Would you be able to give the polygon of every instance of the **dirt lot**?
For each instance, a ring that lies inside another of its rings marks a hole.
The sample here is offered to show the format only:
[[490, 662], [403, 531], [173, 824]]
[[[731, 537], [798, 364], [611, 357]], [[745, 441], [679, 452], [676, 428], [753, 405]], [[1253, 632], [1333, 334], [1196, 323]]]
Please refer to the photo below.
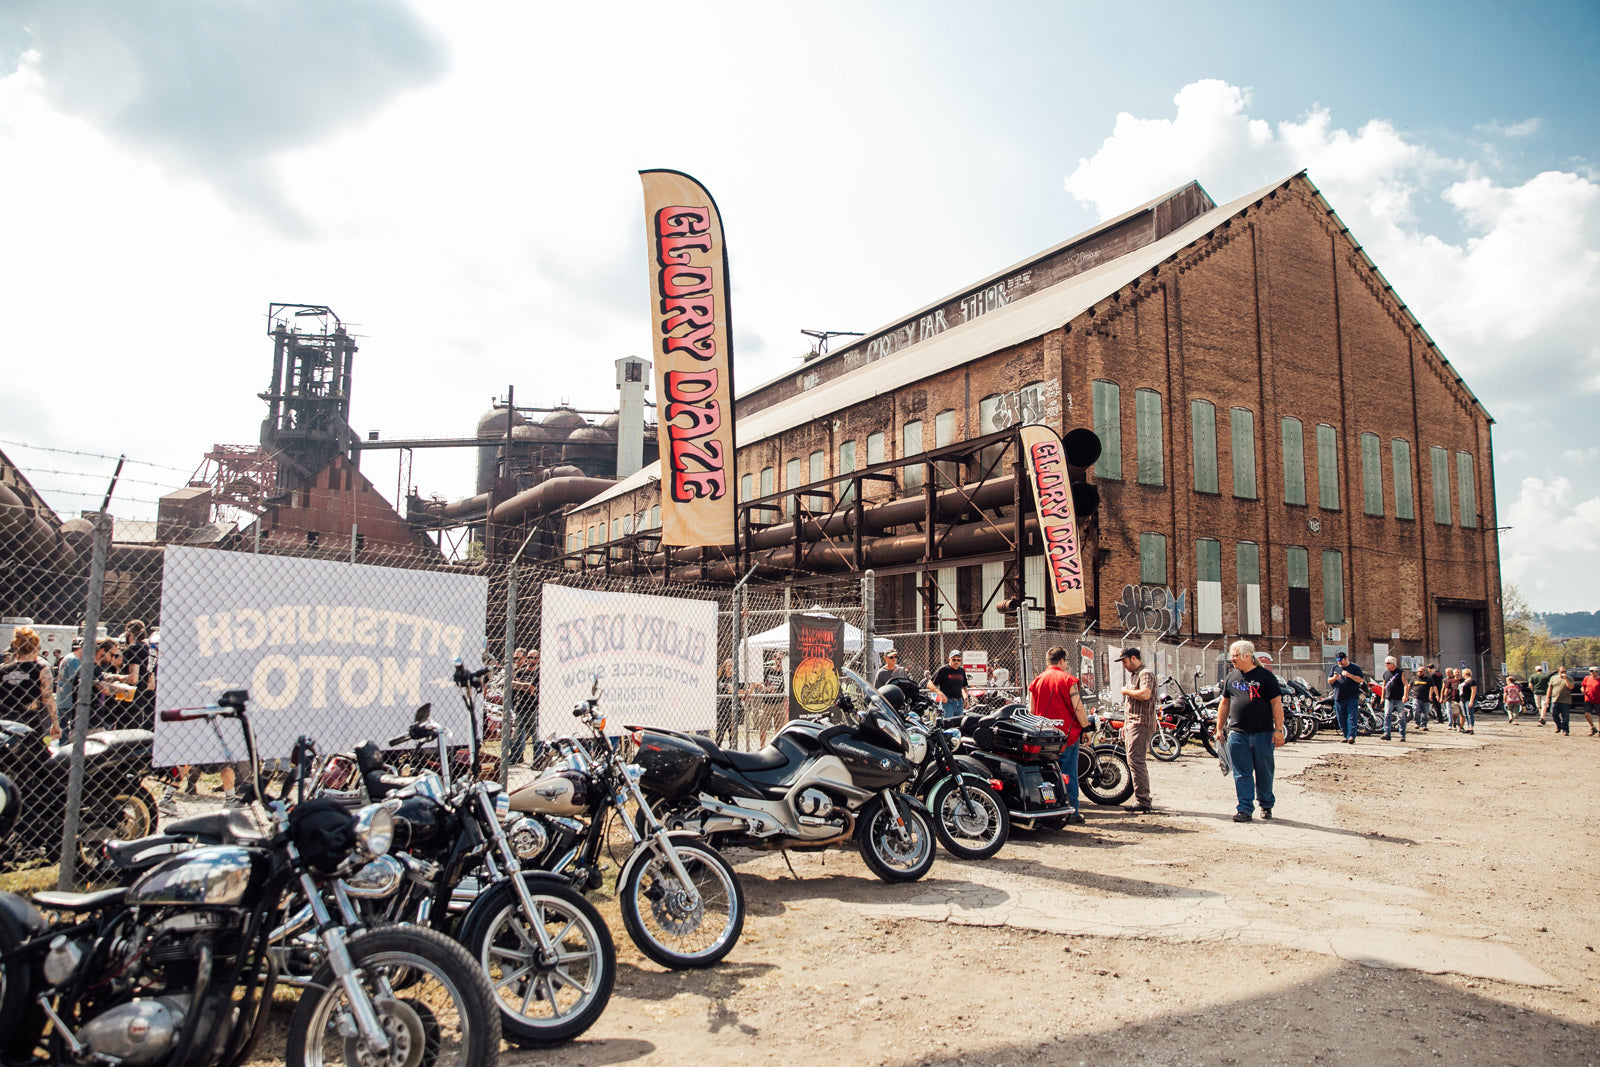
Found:
[[559, 1050], [507, 1053], [510, 1064], [911, 1064], [1114, 1063], [1192, 1064], [1453, 1062], [1536, 1064], [1600, 1063], [1600, 911], [1593, 891], [1600, 878], [1600, 738], [1557, 736], [1525, 722], [1515, 727], [1488, 721], [1470, 738], [1437, 728], [1405, 745], [1365, 738], [1353, 749], [1321, 737], [1280, 750], [1277, 820], [1234, 825], [1231, 786], [1199, 749], [1172, 765], [1152, 764], [1158, 814], [1142, 817], [1088, 805], [1088, 826], [1069, 833], [1020, 833], [988, 863], [962, 864], [941, 855], [929, 877], [909, 887], [879, 884], [851, 852], [794, 856], [795, 880], [778, 855], [735, 853], [750, 905], [744, 937], [726, 962], [707, 972], [672, 974], [643, 959], [614, 922], [622, 968], [608, 1012], [582, 1040]]

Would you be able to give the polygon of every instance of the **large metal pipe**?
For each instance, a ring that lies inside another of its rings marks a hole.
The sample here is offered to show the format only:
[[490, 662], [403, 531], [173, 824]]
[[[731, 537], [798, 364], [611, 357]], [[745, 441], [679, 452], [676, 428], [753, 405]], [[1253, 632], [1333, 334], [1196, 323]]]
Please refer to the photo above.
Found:
[[489, 520], [496, 523], [516, 522], [530, 512], [541, 512], [554, 507], [583, 503], [617, 484], [610, 479], [575, 476], [551, 478], [519, 493], [494, 507], [489, 516]]
[[[1012, 478], [1006, 477], [940, 491], [935, 494], [935, 516], [940, 519], [952, 519], [970, 509], [1005, 506], [1012, 502]], [[864, 533], [878, 534], [895, 527], [923, 521], [926, 513], [926, 503], [920, 492], [915, 496], [863, 508], [860, 519]], [[825, 537], [853, 537], [857, 513], [853, 509], [839, 512], [820, 520], [804, 520], [801, 524], [801, 537], [807, 541], [815, 541]], [[756, 531], [752, 534], [750, 546], [753, 550], [792, 545], [795, 529], [793, 522]]]

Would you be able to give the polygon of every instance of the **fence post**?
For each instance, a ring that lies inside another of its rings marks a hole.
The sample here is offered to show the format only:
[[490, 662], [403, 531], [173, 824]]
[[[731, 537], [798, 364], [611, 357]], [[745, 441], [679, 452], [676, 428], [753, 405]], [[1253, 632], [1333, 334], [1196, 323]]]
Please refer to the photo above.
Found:
[[516, 612], [518, 599], [517, 576], [517, 562], [514, 558], [507, 567], [507, 600], [505, 634], [502, 663], [503, 678], [502, 689], [500, 783], [503, 788], [508, 787], [509, 775], [509, 757], [508, 747], [513, 737], [522, 738], [522, 724], [516, 720], [516, 713], [513, 686], [513, 664], [516, 645]]
[[111, 516], [103, 511], [85, 514], [92, 524], [93, 542], [84, 624], [84, 641], [80, 655], [67, 793], [58, 870], [58, 890], [71, 891], [77, 886], [77, 840], [83, 789], [85, 744], [93, 698], [94, 660], [102, 601], [106, 560], [112, 525]]
[[862, 663], [864, 671], [871, 670], [875, 661], [875, 570], [868, 569], [862, 574], [861, 585], [861, 595], [863, 602], [862, 647], [863, 656]]
[[1025, 598], [1018, 606], [1017, 611], [1018, 617], [1019, 655], [1018, 660], [1021, 677], [1018, 683], [1025, 688], [1033, 678], [1031, 670], [1029, 648], [1029, 635], [1027, 617], [1030, 610]]

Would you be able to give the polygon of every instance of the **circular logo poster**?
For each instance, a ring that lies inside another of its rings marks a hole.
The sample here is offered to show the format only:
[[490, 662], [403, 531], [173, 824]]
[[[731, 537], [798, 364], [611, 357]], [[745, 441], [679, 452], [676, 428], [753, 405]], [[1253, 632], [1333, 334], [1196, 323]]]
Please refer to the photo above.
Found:
[[795, 670], [791, 682], [791, 690], [797, 703], [808, 713], [817, 714], [825, 711], [837, 702], [840, 690], [839, 672], [831, 659], [813, 656], [802, 661]]

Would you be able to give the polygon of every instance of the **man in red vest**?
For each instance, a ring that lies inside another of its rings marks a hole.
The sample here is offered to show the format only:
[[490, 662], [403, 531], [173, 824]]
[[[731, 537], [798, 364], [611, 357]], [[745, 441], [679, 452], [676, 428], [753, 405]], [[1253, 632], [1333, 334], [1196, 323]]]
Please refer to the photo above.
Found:
[[1067, 745], [1058, 762], [1066, 785], [1068, 803], [1072, 810], [1065, 820], [1066, 824], [1082, 824], [1086, 821], [1079, 811], [1078, 762], [1078, 747], [1082, 729], [1088, 725], [1089, 718], [1079, 696], [1079, 679], [1066, 671], [1067, 650], [1059, 646], [1052, 646], [1047, 653], [1047, 667], [1029, 685], [1031, 714], [1053, 721], [1067, 736]]

